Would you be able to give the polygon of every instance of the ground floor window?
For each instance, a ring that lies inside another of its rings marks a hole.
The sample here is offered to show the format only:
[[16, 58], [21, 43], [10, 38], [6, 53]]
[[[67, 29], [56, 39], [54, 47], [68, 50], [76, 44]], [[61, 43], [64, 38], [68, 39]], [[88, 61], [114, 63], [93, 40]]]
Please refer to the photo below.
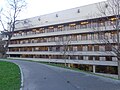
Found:
[[74, 64], [74, 68], [79, 68], [81, 70], [93, 72], [93, 66], [91, 65], [86, 65], [78, 64]]
[[99, 73], [114, 74], [118, 74], [117, 70], [118, 72], [117, 66], [96, 66], [96, 72]]
[[20, 57], [19, 53], [18, 55], [16, 55], [12, 54], [8, 56], [13, 57]]

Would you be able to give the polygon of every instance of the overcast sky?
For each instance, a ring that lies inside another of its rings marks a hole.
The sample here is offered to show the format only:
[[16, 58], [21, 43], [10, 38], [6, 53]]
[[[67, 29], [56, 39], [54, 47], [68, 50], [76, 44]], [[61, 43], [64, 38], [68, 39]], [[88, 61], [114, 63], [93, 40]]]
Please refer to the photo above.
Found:
[[27, 14], [23, 17], [22, 15], [23, 18], [29, 16], [27, 17], [39, 16], [37, 15], [42, 15], [54, 12], [63, 10], [77, 7], [85, 5], [94, 3], [102, 1], [106, 1], [104, 0], [27, 0], [28, 4], [28, 7], [26, 12]]
[[[27, 7], [24, 11], [24, 13], [23, 11], [21, 16], [20, 14], [20, 19], [23, 19], [37, 16], [51, 13], [59, 11], [68, 9], [82, 6], [98, 2], [105, 1], [107, 0], [26, 0], [27, 4]], [[0, 0], [0, 7], [4, 6], [4, 1], [6, 0]]]
[[[26, 0], [27, 4], [28, 2], [27, 6], [27, 10], [26, 8], [23, 14], [22, 12], [21, 18], [20, 16], [21, 19], [28, 18], [41, 15], [52, 13], [54, 12], [63, 10], [77, 7], [90, 4], [98, 2], [104, 1], [106, 0]], [[3, 6], [4, 5], [4, 1], [6, 0], [0, 0], [0, 6]]]

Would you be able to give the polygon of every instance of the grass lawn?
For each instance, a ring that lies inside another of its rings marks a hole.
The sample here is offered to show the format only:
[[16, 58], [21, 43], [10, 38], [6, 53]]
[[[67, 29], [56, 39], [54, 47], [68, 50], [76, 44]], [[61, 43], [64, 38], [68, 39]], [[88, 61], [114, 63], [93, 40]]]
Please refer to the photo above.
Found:
[[20, 90], [20, 83], [21, 85], [20, 80], [21, 82], [20, 74], [20, 70], [18, 66], [13, 63], [10, 62], [0, 61], [0, 90]]

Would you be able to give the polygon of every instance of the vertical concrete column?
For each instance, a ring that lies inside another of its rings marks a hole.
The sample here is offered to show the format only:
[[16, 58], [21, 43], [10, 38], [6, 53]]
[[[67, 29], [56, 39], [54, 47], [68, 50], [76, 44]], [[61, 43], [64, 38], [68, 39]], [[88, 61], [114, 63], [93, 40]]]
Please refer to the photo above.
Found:
[[68, 63], [68, 67], [71, 67], [71, 64]]
[[93, 73], [95, 73], [96, 72], [95, 67], [95, 65], [93, 65]]
[[19, 47], [19, 51], [20, 53], [20, 49]]
[[67, 63], [68, 63], [68, 67], [72, 67], [71, 66], [70, 62], [69, 64], [70, 56], [68, 56]]
[[48, 46], [48, 50], [49, 52], [49, 48]]
[[[93, 67], [93, 73], [96, 73], [96, 69], [94, 68], [96, 68], [94, 64]], [[93, 57], [93, 63], [95, 61], [95, 57]]]

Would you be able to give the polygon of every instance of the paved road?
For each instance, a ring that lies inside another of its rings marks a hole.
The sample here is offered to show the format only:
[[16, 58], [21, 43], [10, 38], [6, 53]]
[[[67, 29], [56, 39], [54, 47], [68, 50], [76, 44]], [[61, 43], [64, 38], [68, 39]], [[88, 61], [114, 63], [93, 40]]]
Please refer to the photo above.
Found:
[[11, 62], [13, 62], [18, 64], [22, 69], [24, 77], [24, 85], [23, 90], [120, 90], [120, 81], [116, 80], [114, 80], [102, 77], [91, 75], [84, 73], [74, 71], [61, 68], [50, 66], [34, 62], [20, 61], [15, 60]]

